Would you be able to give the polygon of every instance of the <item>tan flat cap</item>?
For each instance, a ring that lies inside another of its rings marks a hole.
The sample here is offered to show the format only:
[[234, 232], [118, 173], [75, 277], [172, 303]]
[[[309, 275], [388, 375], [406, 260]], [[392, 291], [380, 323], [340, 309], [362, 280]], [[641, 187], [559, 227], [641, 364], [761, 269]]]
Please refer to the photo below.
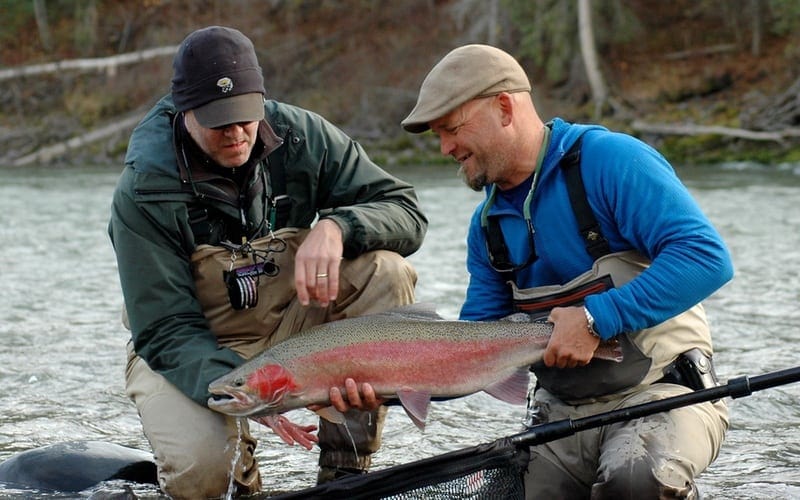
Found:
[[531, 90], [530, 82], [524, 70], [511, 55], [495, 47], [477, 44], [471, 44], [454, 49], [438, 62], [428, 74], [422, 84], [416, 105], [409, 115], [400, 123], [406, 131], [413, 133], [421, 133], [429, 128], [428, 123], [445, 115], [471, 99], [496, 95], [502, 92], [514, 93]]

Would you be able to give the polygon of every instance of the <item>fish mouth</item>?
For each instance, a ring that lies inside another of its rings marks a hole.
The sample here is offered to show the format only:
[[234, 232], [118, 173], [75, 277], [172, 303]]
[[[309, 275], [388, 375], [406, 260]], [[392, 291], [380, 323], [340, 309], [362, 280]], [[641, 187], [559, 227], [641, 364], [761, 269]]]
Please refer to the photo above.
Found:
[[221, 391], [216, 392], [211, 390], [211, 396], [208, 400], [208, 407], [214, 410], [233, 416], [248, 416], [253, 414], [257, 409], [257, 402], [249, 394], [236, 391]]

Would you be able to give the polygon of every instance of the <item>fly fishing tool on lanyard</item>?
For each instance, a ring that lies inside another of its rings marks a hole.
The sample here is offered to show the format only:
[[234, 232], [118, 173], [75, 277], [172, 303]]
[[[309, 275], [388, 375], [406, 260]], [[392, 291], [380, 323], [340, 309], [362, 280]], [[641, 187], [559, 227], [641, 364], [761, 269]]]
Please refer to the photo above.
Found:
[[[223, 272], [223, 278], [226, 284], [229, 298], [232, 307], [237, 310], [252, 308], [258, 303], [258, 284], [261, 276], [274, 277], [281, 271], [271, 254], [284, 252], [287, 247], [286, 241], [276, 236], [270, 231], [269, 239], [263, 248], [256, 249], [246, 238], [242, 238], [242, 243], [238, 245], [226, 240], [219, 244], [231, 252], [229, 270]], [[248, 257], [252, 260], [252, 264], [241, 267], [234, 268], [238, 259]]]

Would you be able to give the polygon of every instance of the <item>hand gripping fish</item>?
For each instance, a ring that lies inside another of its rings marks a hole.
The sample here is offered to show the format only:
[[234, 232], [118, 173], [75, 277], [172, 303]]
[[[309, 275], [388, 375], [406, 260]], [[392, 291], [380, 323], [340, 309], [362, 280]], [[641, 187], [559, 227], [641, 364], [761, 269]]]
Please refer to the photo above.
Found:
[[[454, 398], [483, 391], [502, 401], [513, 404], [525, 404], [529, 386], [529, 366], [540, 361], [553, 329], [552, 323], [532, 322], [528, 314], [518, 313], [498, 321], [474, 321], [446, 320], [437, 314], [433, 306], [419, 303], [379, 313], [321, 324], [301, 332], [270, 348], [210, 384], [208, 407], [231, 416], [247, 417], [276, 416], [282, 413], [314, 404], [330, 404], [329, 391], [332, 386], [344, 389], [345, 378], [351, 378], [360, 383], [370, 383], [379, 397], [390, 400], [397, 399], [418, 428], [424, 429], [431, 398]], [[616, 343], [602, 343], [594, 354], [595, 358], [619, 362], [623, 353]], [[330, 405], [317, 412], [320, 416], [336, 423], [344, 423], [344, 416]]]

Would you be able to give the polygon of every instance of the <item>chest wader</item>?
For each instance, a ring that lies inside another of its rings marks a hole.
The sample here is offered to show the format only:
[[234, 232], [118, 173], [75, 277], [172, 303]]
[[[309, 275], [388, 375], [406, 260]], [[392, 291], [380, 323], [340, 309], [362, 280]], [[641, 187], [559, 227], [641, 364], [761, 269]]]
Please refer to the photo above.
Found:
[[192, 255], [191, 260], [198, 297], [211, 330], [215, 333], [220, 344], [228, 347], [247, 359], [285, 338], [275, 334], [283, 319], [285, 310], [296, 297], [294, 285], [294, 260], [297, 249], [308, 233], [307, 229], [285, 228], [277, 231], [272, 235], [252, 240], [243, 249], [223, 246], [200, 245]]
[[[190, 204], [188, 208], [192, 230], [197, 246], [190, 258], [198, 297], [211, 330], [215, 333], [220, 344], [228, 347], [247, 359], [285, 338], [276, 334], [287, 307], [296, 295], [294, 288], [294, 259], [297, 249], [308, 233], [308, 229], [286, 228], [292, 204], [286, 193], [286, 174], [284, 164], [275, 165], [268, 161], [262, 165], [261, 178], [265, 207], [266, 227], [272, 230], [266, 236], [255, 238], [241, 245], [228, 243], [208, 244], [213, 225], [209, 216], [209, 209], [202, 204]], [[245, 211], [241, 206], [241, 223], [244, 231]]]
[[[572, 368], [547, 367], [541, 362], [530, 367], [537, 379], [537, 385], [563, 400], [573, 404], [613, 398], [636, 391], [655, 382], [679, 383], [696, 389], [717, 384], [710, 361], [712, 350], [710, 332], [702, 305], [697, 304], [685, 312], [651, 328], [621, 334], [616, 337], [623, 352], [622, 362], [593, 359], [588, 365]], [[490, 258], [495, 266], [503, 274], [512, 290], [515, 309], [545, 320], [553, 307], [580, 306], [588, 295], [604, 292], [624, 285], [646, 270], [651, 262], [636, 251], [629, 251], [612, 253], [587, 200], [580, 171], [580, 136], [561, 161], [560, 166], [564, 173], [571, 204], [587, 251], [595, 261], [591, 269], [565, 284], [520, 289], [516, 286], [515, 267], [511, 264], [498, 220], [491, 216], [487, 217], [485, 229]], [[683, 352], [696, 359], [696, 363], [685, 363]], [[706, 373], [698, 373], [694, 365], [703, 365]], [[703, 384], [690, 385], [689, 380], [701, 379]], [[689, 375], [675, 376], [679, 371]]]

